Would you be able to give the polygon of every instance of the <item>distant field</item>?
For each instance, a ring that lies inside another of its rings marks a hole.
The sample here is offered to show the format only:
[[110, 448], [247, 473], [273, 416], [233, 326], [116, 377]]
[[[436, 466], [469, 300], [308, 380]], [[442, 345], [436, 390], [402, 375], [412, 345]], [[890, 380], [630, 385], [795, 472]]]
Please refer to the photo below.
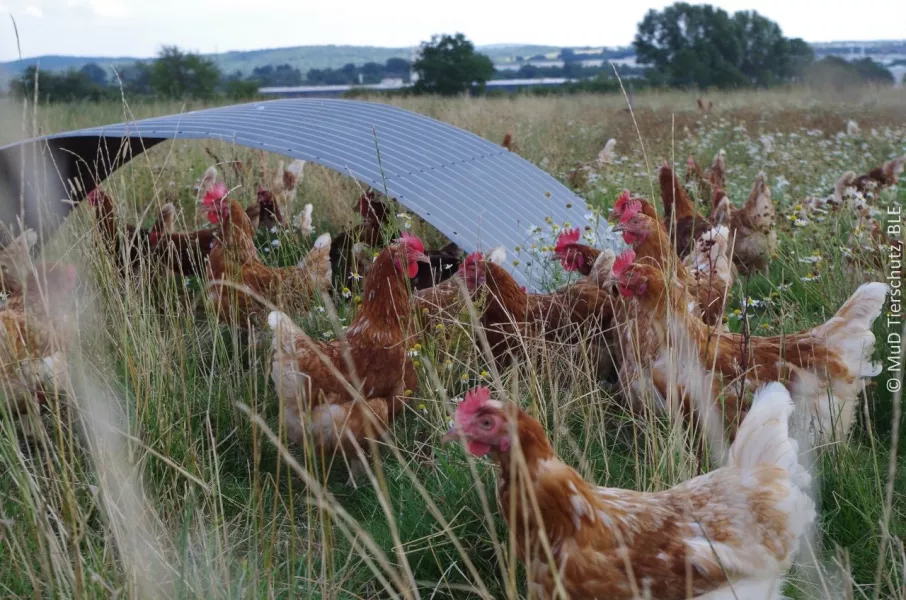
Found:
[[[65, 411], [46, 419], [42, 444], [19, 445], [8, 415], [0, 413], [0, 595], [14, 597], [326, 598], [526, 598], [523, 569], [516, 567], [494, 496], [494, 471], [486, 461], [468, 462], [461, 449], [439, 445], [455, 397], [488, 377], [482, 360], [464, 343], [474, 334], [466, 321], [427, 336], [414, 351], [424, 365], [415, 397], [383, 450], [380, 475], [350, 485], [343, 475], [326, 475], [318, 456], [297, 447], [289, 452], [314, 481], [307, 486], [236, 403], [245, 404], [279, 434], [282, 424], [266, 352], [199, 311], [199, 282], [170, 279], [152, 290], [150, 266], [129, 284], [114, 278], [110, 258], [100, 252], [89, 213], [79, 207], [45, 254], [83, 264], [92, 306], [80, 343], [86, 399], [110, 408], [115, 425], [107, 428], [124, 446], [115, 452], [84, 447]], [[512, 131], [521, 155], [562, 180], [579, 163], [592, 163], [608, 138], [616, 138], [616, 163], [593, 170], [578, 191], [591, 211], [604, 216], [624, 187], [659, 203], [655, 170], [665, 158], [682, 170], [688, 155], [707, 163], [721, 147], [727, 151], [729, 197], [741, 205], [758, 170], [766, 170], [778, 216], [780, 250], [767, 276], [739, 278], [725, 313], [730, 329], [741, 329], [743, 299], [759, 300], [747, 313], [750, 329], [761, 335], [798, 331], [827, 320], [861, 282], [885, 279], [885, 265], [870, 266], [848, 210], [796, 224], [797, 205], [809, 195], [827, 195], [844, 170], [864, 171], [906, 151], [906, 92], [866, 90], [843, 96], [780, 90], [713, 95], [714, 112], [698, 114], [694, 94], [636, 94], [631, 114], [622, 96], [595, 96], [393, 100], [395, 104], [461, 127], [496, 142]], [[790, 596], [798, 598], [906, 598], [906, 463], [891, 454], [893, 401], [881, 375], [867, 390], [851, 439], [825, 450], [815, 469], [821, 519], [813, 557], [791, 575]], [[665, 417], [644, 419], [627, 411], [617, 390], [602, 387], [582, 366], [562, 364], [562, 350], [538, 345], [538, 361], [505, 374], [501, 388], [542, 417], [558, 452], [587, 478], [602, 485], [658, 490], [690, 478], [698, 469], [697, 446]], [[117, 172], [103, 187], [117, 199], [120, 217], [132, 223], [150, 205], [171, 199], [181, 210], [181, 227], [194, 227], [196, 199], [191, 187], [212, 161], [201, 142], [161, 144]], [[0, 103], [0, 145], [31, 135], [200, 108], [178, 104], [49, 106], [27, 115], [24, 133], [21, 106]], [[347, 177], [309, 165], [294, 209], [313, 203], [317, 234], [355, 221], [351, 207], [360, 191]], [[288, 230], [258, 239], [265, 261], [288, 265], [312, 243]], [[332, 337], [334, 329], [323, 312], [297, 316], [314, 336]], [[906, 205], [906, 184], [871, 199], [879, 210]], [[257, 160], [247, 149], [210, 144], [219, 157]], [[876, 324], [878, 359], [886, 359], [889, 328], [882, 317]], [[553, 228], [541, 222], [542, 233], [530, 242], [538, 254], [554, 240]], [[434, 245], [442, 243], [439, 234], [418, 221], [413, 228]], [[136, 485], [127, 495], [111, 487], [120, 477]], [[340, 327], [354, 314], [353, 302], [339, 308]], [[856, 120], [861, 132], [845, 136], [848, 120]], [[255, 190], [239, 189], [236, 196], [248, 203]]]

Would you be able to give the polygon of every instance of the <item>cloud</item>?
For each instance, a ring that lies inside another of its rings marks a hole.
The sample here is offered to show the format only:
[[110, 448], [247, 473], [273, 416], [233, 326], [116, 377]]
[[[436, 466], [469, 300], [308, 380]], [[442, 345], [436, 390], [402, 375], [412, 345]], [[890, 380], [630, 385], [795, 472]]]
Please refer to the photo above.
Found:
[[44, 14], [42, 10], [36, 6], [32, 5], [28, 5], [25, 9], [26, 13], [36, 18], [40, 19], [44, 17]]
[[93, 15], [101, 17], [121, 17], [126, 15], [128, 11], [122, 0], [67, 0], [68, 5], [74, 7], [79, 7], [86, 6]]

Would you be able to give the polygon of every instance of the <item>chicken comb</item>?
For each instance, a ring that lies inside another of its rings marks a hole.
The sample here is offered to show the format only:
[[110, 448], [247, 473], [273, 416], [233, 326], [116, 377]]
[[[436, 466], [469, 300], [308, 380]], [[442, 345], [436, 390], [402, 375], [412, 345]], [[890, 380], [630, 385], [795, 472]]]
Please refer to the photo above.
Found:
[[687, 168], [689, 169], [693, 169], [696, 163], [695, 164], [695, 159], [690, 155], [687, 159]]
[[570, 229], [564, 229], [559, 235], [555, 243], [555, 253], [558, 253], [566, 249], [566, 246], [577, 243], [580, 238], [580, 232], [579, 228], [574, 228]]
[[359, 197], [358, 208], [359, 212], [363, 217], [367, 216], [369, 210], [370, 204], [370, 200], [367, 195], [364, 194]]
[[465, 258], [464, 264], [468, 264], [471, 265], [476, 264], [484, 259], [483, 255], [480, 251], [476, 251], [470, 254]]
[[205, 193], [203, 197], [203, 205], [208, 206], [213, 206], [217, 202], [223, 199], [227, 195], [228, 191], [226, 184], [219, 182], [209, 188]]
[[101, 200], [105, 197], [105, 193], [99, 188], [94, 188], [86, 197], [86, 198], [91, 206], [98, 206]]
[[613, 207], [612, 211], [615, 216], [620, 217], [627, 204], [631, 201], [631, 193], [628, 189], [624, 189], [619, 196]]
[[625, 223], [638, 214], [642, 211], [642, 204], [638, 199], [633, 199], [628, 202], [625, 207], [620, 218], [620, 223]]
[[457, 407], [456, 411], [457, 417], [475, 415], [490, 399], [490, 389], [484, 386], [480, 386], [466, 392], [464, 399]]
[[612, 269], [613, 275], [620, 277], [625, 271], [636, 259], [636, 254], [632, 249], [628, 249], [615, 259]]
[[424, 253], [424, 246], [422, 241], [416, 236], [411, 235], [407, 232], [403, 232], [400, 238], [399, 243], [407, 248], [411, 249], [417, 252]]

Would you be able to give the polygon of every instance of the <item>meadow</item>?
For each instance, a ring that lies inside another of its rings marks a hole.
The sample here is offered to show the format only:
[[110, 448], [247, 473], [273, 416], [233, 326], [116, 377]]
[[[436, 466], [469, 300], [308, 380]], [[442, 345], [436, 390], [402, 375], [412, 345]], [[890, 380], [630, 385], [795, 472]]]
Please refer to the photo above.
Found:
[[[127, 282], [117, 276], [111, 257], [100, 251], [91, 213], [80, 206], [43, 251], [46, 258], [72, 261], [80, 266], [82, 326], [73, 362], [76, 397], [45, 415], [36, 441], [22, 441], [10, 415], [0, 410], [0, 592], [4, 597], [335, 598], [525, 598], [523, 576], [495, 502], [494, 466], [439, 442], [452, 413], [453, 399], [482, 381], [540, 416], [558, 453], [592, 482], [641, 490], [661, 490], [699, 473], [698, 444], [675, 419], [628, 413], [617, 389], [601, 385], [585, 365], [562, 360], [563, 350], [532, 339], [535, 361], [499, 374], [467, 342], [474, 335], [468, 315], [412, 342], [421, 377], [419, 388], [366, 474], [350, 481], [340, 464], [328, 469], [321, 456], [285, 443], [283, 416], [270, 379], [269, 349], [224, 327], [204, 307], [201, 281], [156, 277], [153, 264]], [[727, 152], [728, 197], [740, 206], [760, 168], [766, 171], [778, 216], [780, 249], [766, 276], [739, 277], [725, 312], [730, 329], [772, 335], [802, 330], [827, 320], [862, 281], [884, 281], [890, 264], [871, 265], [873, 249], [855, 241], [852, 211], [798, 218], [805, 197], [829, 194], [843, 171], [863, 172], [906, 152], [906, 91], [866, 89], [840, 95], [806, 90], [713, 94], [714, 111], [700, 114], [691, 93], [647, 93], [634, 96], [630, 112], [623, 96], [392, 99], [392, 103], [440, 119], [497, 142], [510, 130], [522, 156], [564, 181], [578, 163], [592, 163], [608, 138], [616, 138], [616, 161], [588, 173], [577, 189], [591, 212], [605, 219], [620, 190], [628, 188], [659, 203], [656, 170], [665, 158], [681, 172], [689, 153], [705, 164], [722, 148]], [[884, 384], [897, 374], [885, 371], [867, 386], [851, 438], [824, 449], [813, 466], [819, 514], [817, 531], [790, 577], [790, 596], [800, 598], [906, 598], [906, 462], [897, 457], [904, 430], [899, 400]], [[163, 143], [116, 172], [103, 186], [117, 201], [120, 218], [134, 223], [150, 216], [166, 200], [178, 204], [181, 230], [196, 227], [194, 185], [213, 158], [260, 160], [248, 150], [221, 143]], [[0, 105], [0, 145], [31, 135], [200, 108], [175, 104], [39, 106]], [[308, 164], [294, 208], [313, 203], [316, 233], [339, 231], [354, 221], [358, 185], [339, 174]], [[316, 337], [328, 340], [341, 332], [356, 308], [356, 283], [350, 282], [349, 300], [334, 311], [320, 307], [296, 318]], [[291, 264], [312, 243], [289, 230], [258, 236], [262, 257], [271, 264]], [[544, 253], [555, 237], [553, 224], [539, 223], [537, 234], [526, 233], [525, 255]], [[879, 211], [904, 207], [906, 189], [901, 183], [870, 200]], [[889, 366], [888, 333], [900, 331], [882, 316], [875, 324], [877, 358]], [[401, 217], [434, 248], [442, 238], [417, 218]], [[860, 132], [846, 135], [847, 121], [857, 121]], [[237, 190], [245, 203], [254, 197], [254, 189]]]

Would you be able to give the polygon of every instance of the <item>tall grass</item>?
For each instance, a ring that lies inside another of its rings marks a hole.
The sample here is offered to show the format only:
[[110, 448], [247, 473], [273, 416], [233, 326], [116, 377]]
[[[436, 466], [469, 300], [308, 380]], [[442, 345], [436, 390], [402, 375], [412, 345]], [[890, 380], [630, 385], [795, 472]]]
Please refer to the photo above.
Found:
[[[499, 373], [474, 346], [473, 316], [465, 313], [412, 339], [421, 381], [408, 409], [368, 459], [367, 473], [354, 479], [311, 449], [286, 446], [281, 408], [271, 385], [268, 347], [220, 324], [198, 298], [201, 282], [172, 278], [147, 261], [124, 280], [100, 247], [92, 217], [78, 207], [43, 254], [79, 264], [82, 284], [77, 303], [82, 326], [72, 343], [73, 388], [23, 437], [19, 420], [0, 410], [0, 591], [10, 597], [105, 597], [524, 598], [524, 578], [496, 503], [492, 467], [438, 441], [451, 413], [451, 400], [480, 381], [525, 406], [544, 423], [556, 450], [591, 482], [656, 491], [699, 473], [698, 440], [669, 416], [629, 411], [616, 387], [600, 383], [583, 350], [592, 340], [585, 334], [578, 345], [523, 339], [528, 360]], [[401, 99], [394, 102], [498, 141], [512, 130], [522, 155], [561, 178], [579, 162], [591, 162], [608, 138], [617, 138], [618, 162], [593, 175], [581, 192], [592, 210], [604, 215], [621, 188], [657, 195], [649, 174], [663, 157], [681, 164], [689, 152], [706, 161], [722, 146], [728, 153], [730, 198], [740, 205], [760, 167], [768, 172], [779, 214], [787, 215], [808, 194], [827, 193], [842, 170], [864, 170], [906, 150], [906, 98], [900, 91], [867, 91], [852, 97], [815, 99], [795, 91], [715, 95], [715, 113], [702, 117], [689, 94], [638, 95], [633, 99], [634, 123], [622, 98], [597, 96], [497, 99]], [[886, 374], [867, 389], [852, 439], [824, 449], [815, 468], [821, 518], [812, 557], [792, 575], [792, 593], [800, 597], [903, 597], [906, 592], [905, 468], [891, 453], [895, 401], [883, 385]], [[745, 320], [755, 334], [798, 331], [828, 319], [861, 281], [883, 279], [883, 269], [854, 268], [843, 252], [867, 252], [847, 245], [853, 219], [837, 214], [800, 228], [780, 218], [781, 250], [768, 275], [739, 280], [728, 303], [728, 324], [737, 331]], [[116, 172], [104, 186], [117, 199], [120, 217], [131, 222], [169, 199], [182, 208], [183, 228], [195, 227], [193, 184], [210, 161], [201, 143], [165, 143]], [[47, 132], [180, 111], [179, 104], [50, 106], [30, 112], [23, 132], [21, 106], [3, 106], [3, 142]], [[340, 175], [315, 167], [307, 169], [296, 208], [313, 202], [317, 232], [336, 231], [350, 221], [358, 187]], [[355, 311], [356, 282], [350, 282], [351, 298], [332, 323], [330, 310], [295, 316], [315, 338], [333, 338]], [[287, 231], [260, 238], [261, 255], [272, 264], [291, 264], [311, 243]], [[555, 235], [548, 223], [520, 249], [527, 259], [542, 254]], [[246, 149], [216, 144], [218, 157], [258, 160]], [[903, 205], [905, 193], [894, 189], [873, 200], [881, 206]], [[887, 323], [878, 319], [878, 355], [886, 358]], [[840, 138], [848, 119], [858, 120], [864, 134]], [[412, 227], [436, 244], [440, 237], [417, 219]], [[735, 314], [745, 296], [766, 302]], [[250, 202], [255, 189], [239, 188], [237, 196]], [[817, 578], [807, 564], [821, 565]]]

